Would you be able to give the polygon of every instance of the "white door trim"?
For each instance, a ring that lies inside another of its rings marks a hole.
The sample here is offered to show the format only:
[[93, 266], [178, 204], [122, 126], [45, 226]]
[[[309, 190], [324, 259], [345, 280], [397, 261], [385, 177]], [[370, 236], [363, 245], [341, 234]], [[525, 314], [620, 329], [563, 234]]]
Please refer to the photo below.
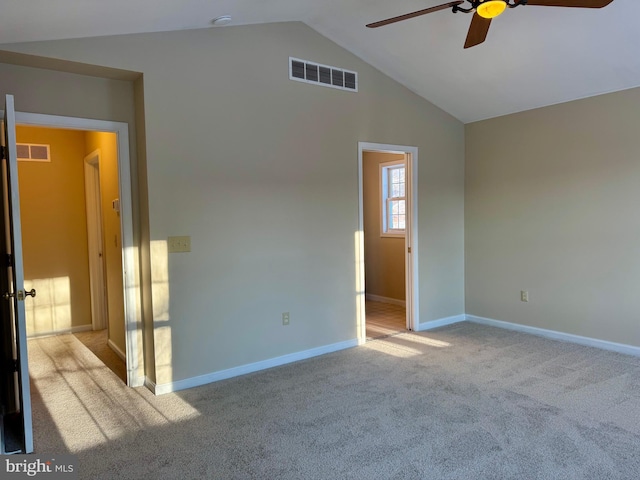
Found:
[[107, 327], [106, 295], [103, 254], [102, 208], [101, 203], [99, 168], [100, 164], [100, 150], [96, 149], [84, 158], [85, 199], [87, 222], [90, 286], [92, 322], [93, 330], [101, 330]]
[[417, 332], [419, 325], [419, 282], [418, 259], [418, 214], [417, 210], [418, 186], [418, 148], [413, 146], [406, 146], [365, 142], [358, 142], [358, 196], [359, 200], [358, 215], [358, 229], [355, 248], [356, 256], [356, 296], [357, 336], [359, 344], [366, 342], [365, 291], [364, 229], [364, 218], [363, 205], [364, 201], [363, 186], [363, 152], [376, 152], [400, 154], [405, 154], [407, 163], [407, 177], [411, 180], [407, 185], [407, 211], [409, 215], [408, 228], [405, 235], [406, 312], [407, 320], [407, 328]]
[[142, 338], [140, 330], [141, 321], [138, 321], [137, 314], [140, 310], [138, 295], [139, 288], [136, 283], [136, 274], [137, 268], [135, 258], [136, 247], [134, 243], [133, 226], [133, 215], [128, 123], [43, 114], [16, 112], [16, 123], [22, 125], [109, 132], [115, 133], [117, 137], [118, 159], [118, 171], [120, 198], [120, 220], [121, 224], [124, 300], [127, 380], [127, 384], [131, 387], [143, 386], [144, 382], [144, 377], [138, 374], [139, 370], [138, 341]]

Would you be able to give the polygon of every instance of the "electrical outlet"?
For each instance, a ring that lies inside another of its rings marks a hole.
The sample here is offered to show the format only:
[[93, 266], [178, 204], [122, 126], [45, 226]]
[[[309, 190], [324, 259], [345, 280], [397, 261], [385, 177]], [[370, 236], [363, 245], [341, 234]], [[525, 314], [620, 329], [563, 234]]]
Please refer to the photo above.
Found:
[[521, 301], [524, 302], [529, 302], [529, 298], [528, 291], [521, 291]]
[[283, 313], [282, 314], [282, 324], [286, 326], [287, 325], [289, 325], [290, 321], [290, 314], [289, 312], [285, 312]]
[[168, 249], [168, 253], [187, 252], [191, 251], [191, 236], [172, 236], [168, 238], [167, 243]]

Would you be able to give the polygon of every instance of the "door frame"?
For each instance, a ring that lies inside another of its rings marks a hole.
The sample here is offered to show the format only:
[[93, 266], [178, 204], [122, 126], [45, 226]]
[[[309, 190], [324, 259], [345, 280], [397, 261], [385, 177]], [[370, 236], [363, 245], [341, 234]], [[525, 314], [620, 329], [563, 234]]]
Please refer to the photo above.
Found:
[[85, 203], [86, 207], [88, 242], [90, 285], [92, 320], [93, 331], [108, 328], [108, 321], [103, 253], [104, 252], [102, 222], [102, 211], [99, 167], [100, 163], [100, 149], [96, 149], [84, 158]]
[[357, 334], [358, 344], [366, 343], [365, 279], [364, 236], [364, 203], [363, 180], [363, 164], [364, 152], [404, 154], [406, 161], [406, 175], [409, 180], [407, 183], [406, 208], [409, 217], [405, 234], [405, 273], [406, 323], [407, 328], [414, 331], [419, 330], [419, 281], [418, 258], [418, 216], [417, 212], [418, 202], [418, 147], [366, 142], [358, 142], [358, 230], [356, 234], [356, 302]]
[[136, 279], [137, 268], [136, 259], [136, 247], [134, 241], [133, 214], [128, 124], [123, 122], [108, 121], [34, 113], [16, 112], [16, 124], [20, 125], [91, 131], [111, 132], [116, 134], [118, 159], [118, 178], [120, 197], [120, 223], [122, 243], [122, 258], [124, 302], [127, 381], [127, 385], [132, 387], [144, 386], [144, 376], [140, 375], [140, 364], [143, 360], [139, 353], [138, 342], [142, 341], [141, 323], [137, 318], [137, 312], [141, 311], [138, 296], [139, 289]]

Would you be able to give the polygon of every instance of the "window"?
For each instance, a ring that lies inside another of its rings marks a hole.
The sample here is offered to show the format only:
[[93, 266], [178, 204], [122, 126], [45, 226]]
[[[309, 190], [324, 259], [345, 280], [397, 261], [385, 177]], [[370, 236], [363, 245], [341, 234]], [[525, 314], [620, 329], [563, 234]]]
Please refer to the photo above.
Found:
[[406, 175], [406, 166], [404, 161], [388, 162], [380, 164], [382, 228], [381, 234], [385, 236], [404, 236], [405, 232], [406, 214], [406, 185], [405, 181]]

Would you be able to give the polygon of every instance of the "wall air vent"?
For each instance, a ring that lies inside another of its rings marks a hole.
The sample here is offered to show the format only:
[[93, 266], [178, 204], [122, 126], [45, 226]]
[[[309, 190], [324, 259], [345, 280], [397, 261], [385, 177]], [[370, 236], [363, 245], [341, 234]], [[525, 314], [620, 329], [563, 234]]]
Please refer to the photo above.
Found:
[[293, 57], [289, 57], [289, 79], [343, 90], [354, 91], [358, 91], [357, 73], [339, 68], [299, 59]]
[[42, 144], [17, 144], [17, 159], [20, 161], [47, 162], [51, 162], [50, 155], [50, 146]]

